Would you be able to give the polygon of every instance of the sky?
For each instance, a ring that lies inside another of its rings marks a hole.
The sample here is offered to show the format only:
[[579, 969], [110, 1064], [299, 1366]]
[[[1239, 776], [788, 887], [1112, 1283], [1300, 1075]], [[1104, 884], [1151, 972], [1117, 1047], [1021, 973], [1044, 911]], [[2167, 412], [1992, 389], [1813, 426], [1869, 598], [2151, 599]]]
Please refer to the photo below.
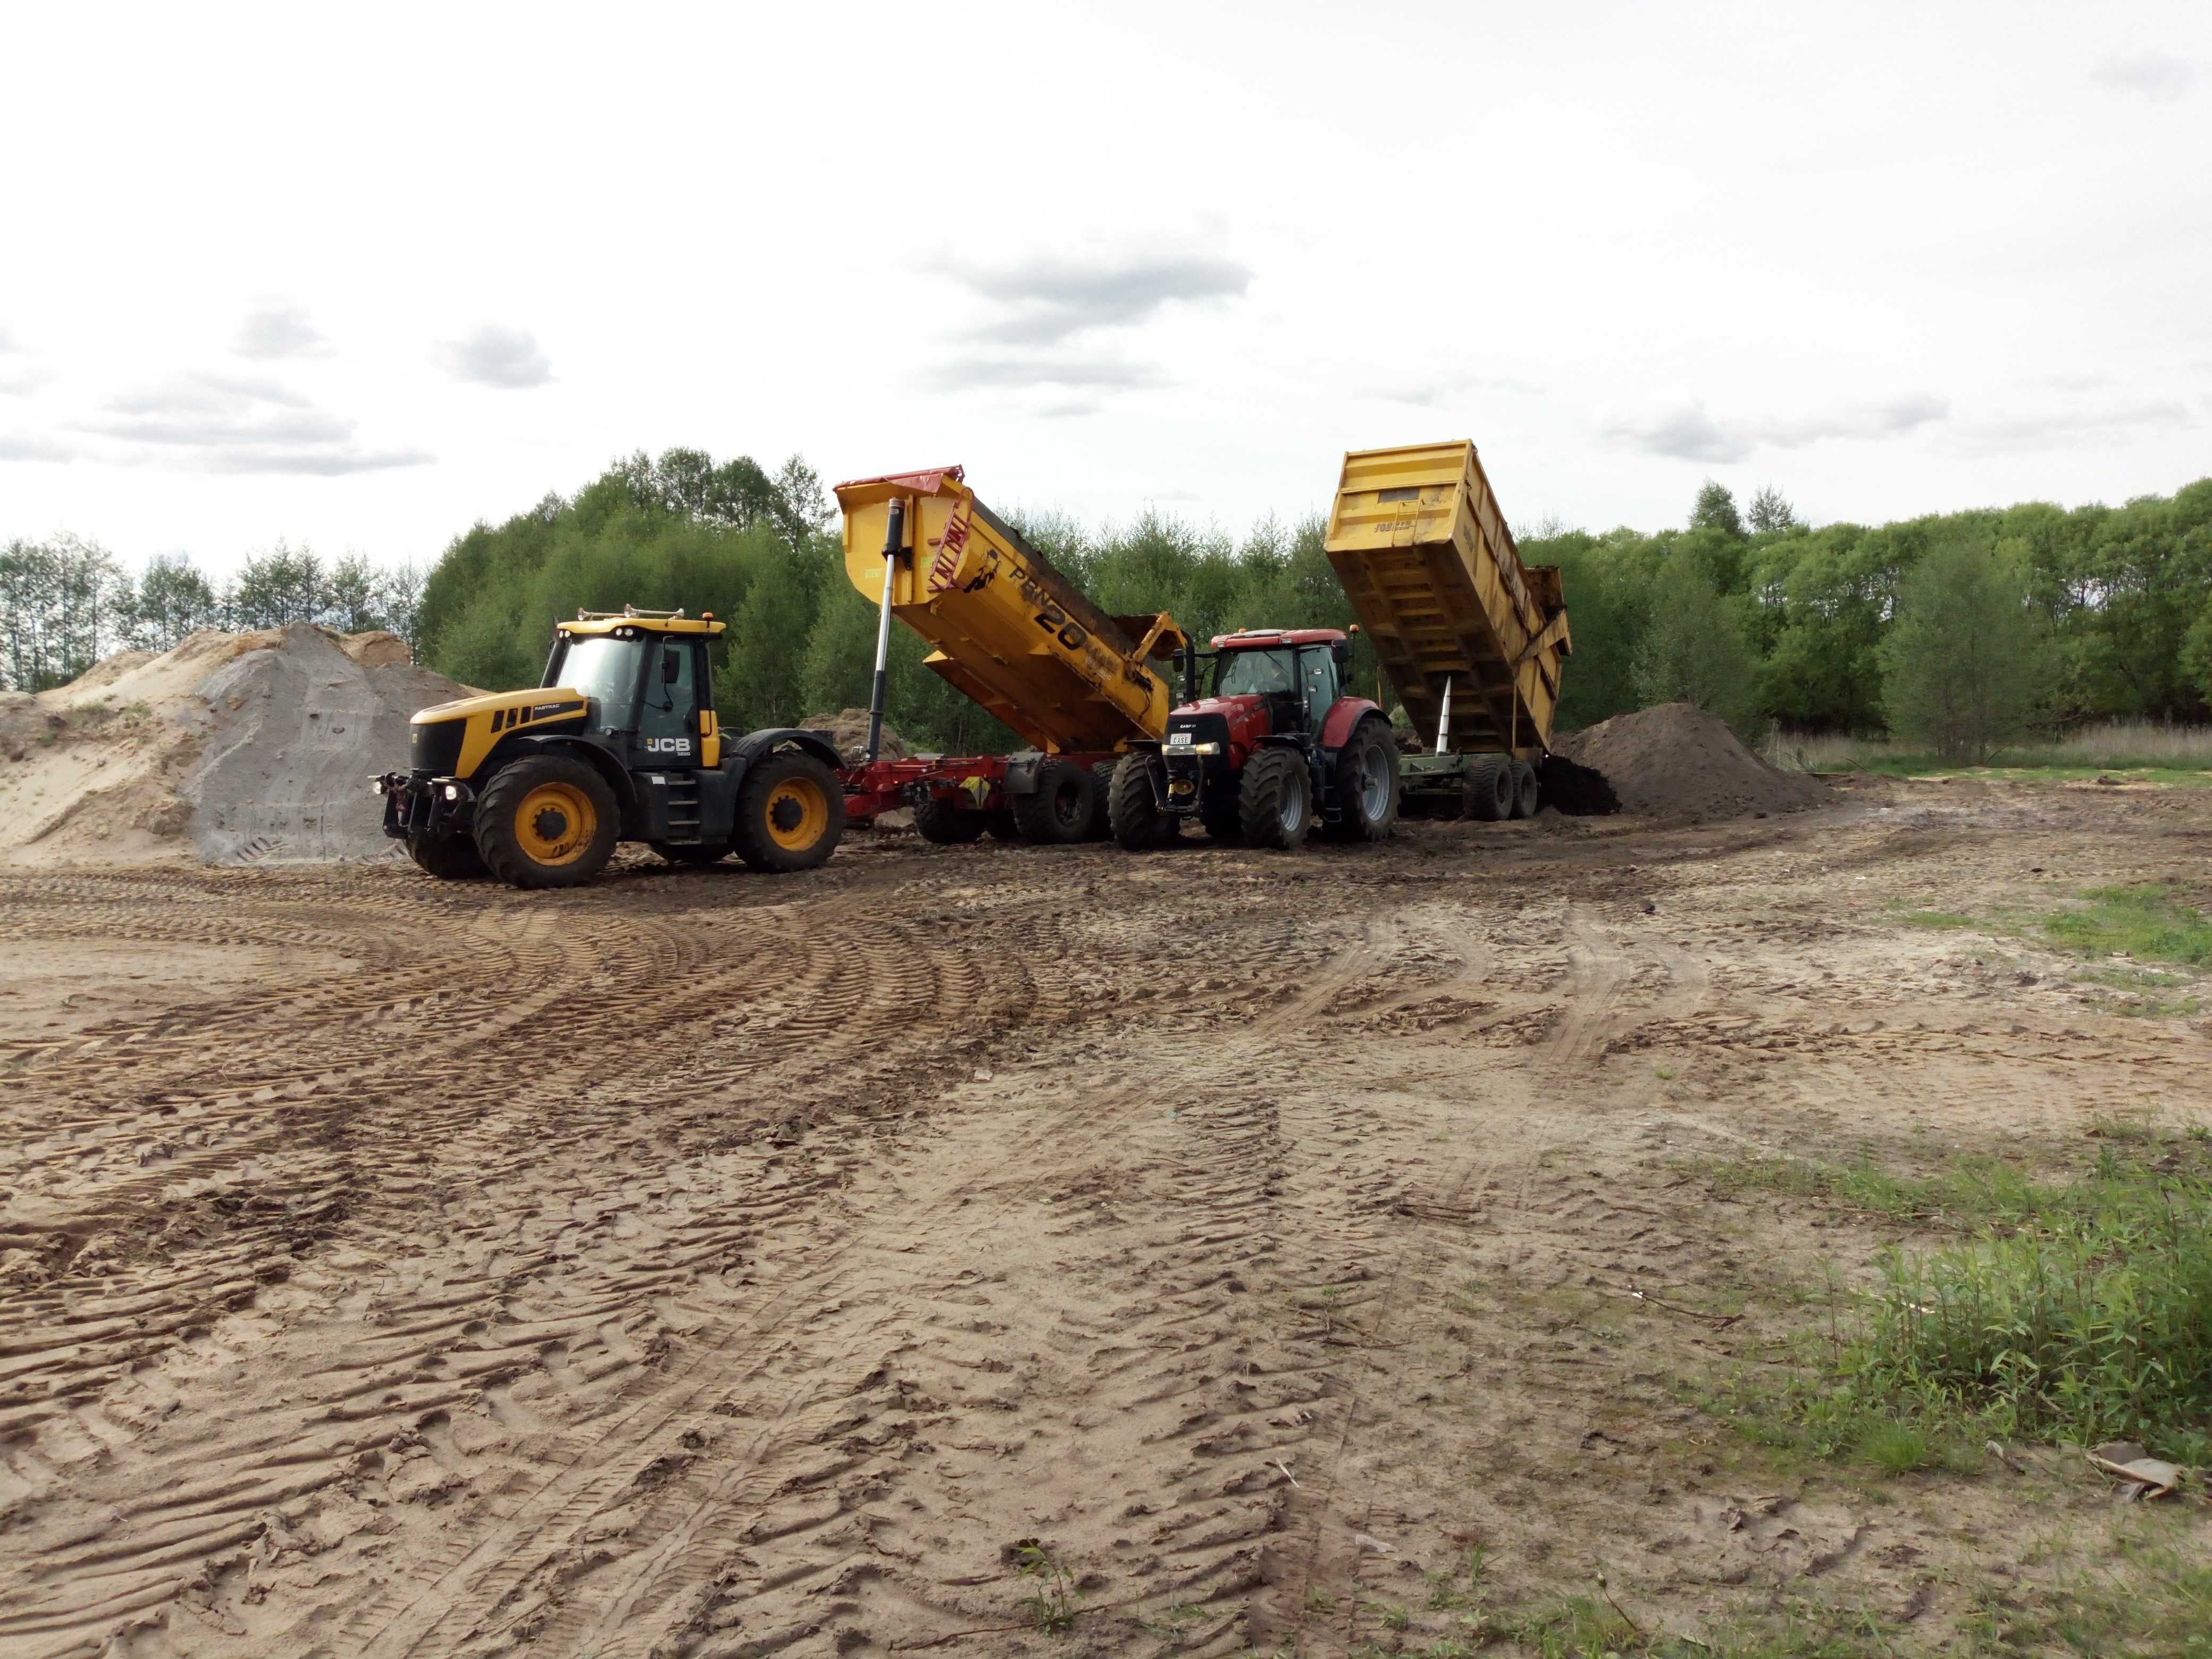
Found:
[[1778, 488], [1814, 521], [1869, 521], [2022, 500], [2121, 501], [2212, 473], [2212, 4], [1233, 3], [1113, 4], [8, 7], [0, 26], [0, 538], [74, 532], [131, 561], [183, 551], [218, 573], [279, 540], [391, 562], [433, 560], [457, 532], [581, 486], [619, 454], [681, 444], [775, 465], [797, 452], [830, 480], [957, 462], [994, 506], [1121, 522], [1151, 507], [1231, 530], [1324, 507], [1345, 449], [1470, 436], [1516, 526], [1680, 524], [1702, 479]]

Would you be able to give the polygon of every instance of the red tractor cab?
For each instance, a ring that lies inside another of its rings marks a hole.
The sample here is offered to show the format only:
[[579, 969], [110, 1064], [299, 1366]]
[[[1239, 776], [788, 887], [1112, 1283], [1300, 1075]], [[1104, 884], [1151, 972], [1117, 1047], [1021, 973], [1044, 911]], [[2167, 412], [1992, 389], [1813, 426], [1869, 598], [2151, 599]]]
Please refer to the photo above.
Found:
[[[1337, 629], [1249, 629], [1213, 638], [1210, 654], [1189, 649], [1177, 654], [1185, 678], [1184, 702], [1170, 713], [1164, 738], [1133, 743], [1115, 769], [1109, 788], [1109, 819], [1115, 839], [1131, 851], [1164, 845], [1194, 818], [1217, 840], [1240, 839], [1256, 846], [1291, 850], [1302, 845], [1316, 823], [1348, 840], [1378, 841], [1389, 836], [1401, 803], [1398, 758], [1387, 717], [1374, 702], [1346, 694], [1342, 683], [1351, 649], [1348, 636]], [[1211, 695], [1200, 696], [1200, 660], [1209, 666]]]

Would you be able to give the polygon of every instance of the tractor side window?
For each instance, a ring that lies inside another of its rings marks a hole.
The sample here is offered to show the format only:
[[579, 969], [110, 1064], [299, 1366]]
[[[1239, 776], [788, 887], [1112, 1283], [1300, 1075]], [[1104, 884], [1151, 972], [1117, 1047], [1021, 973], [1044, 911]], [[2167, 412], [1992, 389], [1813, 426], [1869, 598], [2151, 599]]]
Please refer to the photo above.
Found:
[[1258, 695], [1284, 695], [1297, 690], [1289, 651], [1247, 649], [1231, 653], [1219, 661], [1215, 688], [1217, 696]]
[[1328, 711], [1340, 695], [1337, 668], [1331, 648], [1307, 648], [1300, 652], [1303, 688], [1312, 730], [1318, 733]]
[[652, 754], [655, 742], [665, 744], [682, 743], [684, 746], [659, 751], [674, 758], [695, 757], [697, 706], [696, 665], [696, 651], [689, 641], [666, 640], [656, 645], [653, 666], [647, 677], [640, 730]]

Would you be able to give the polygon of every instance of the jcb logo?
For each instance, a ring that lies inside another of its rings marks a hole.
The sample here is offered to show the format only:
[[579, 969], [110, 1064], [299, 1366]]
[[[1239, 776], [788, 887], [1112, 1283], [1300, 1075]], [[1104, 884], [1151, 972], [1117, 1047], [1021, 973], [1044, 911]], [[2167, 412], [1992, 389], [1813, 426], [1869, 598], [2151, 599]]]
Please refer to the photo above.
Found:
[[646, 748], [648, 753], [687, 756], [691, 752], [691, 743], [688, 738], [649, 738], [646, 739]]

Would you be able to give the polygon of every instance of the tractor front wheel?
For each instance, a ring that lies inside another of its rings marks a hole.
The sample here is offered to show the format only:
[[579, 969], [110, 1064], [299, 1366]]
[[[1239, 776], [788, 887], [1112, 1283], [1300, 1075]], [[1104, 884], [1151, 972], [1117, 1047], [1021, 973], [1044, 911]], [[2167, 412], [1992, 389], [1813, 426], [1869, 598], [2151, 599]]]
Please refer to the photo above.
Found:
[[823, 763], [800, 750], [790, 748], [765, 756], [748, 769], [738, 788], [732, 840], [738, 854], [753, 870], [785, 874], [816, 867], [828, 860], [840, 840], [845, 823], [844, 795], [837, 775]]
[[1109, 817], [1113, 837], [1126, 850], [1139, 851], [1157, 848], [1173, 838], [1180, 826], [1174, 816], [1161, 810], [1157, 802], [1152, 777], [1152, 757], [1140, 750], [1125, 755], [1115, 768], [1109, 796]]
[[1042, 761], [1036, 769], [1034, 791], [1012, 798], [1012, 812], [1025, 840], [1042, 844], [1068, 844], [1088, 838], [1096, 811], [1096, 781], [1091, 771], [1066, 760], [1055, 757]]
[[489, 872], [474, 842], [464, 834], [434, 836], [410, 836], [406, 839], [406, 851], [419, 868], [439, 880], [450, 881], [483, 879]]
[[588, 884], [602, 872], [614, 851], [619, 831], [618, 809], [612, 791], [590, 764], [570, 756], [543, 755], [515, 761], [501, 769], [485, 788], [476, 809], [474, 842], [489, 871], [502, 881], [521, 888], [573, 887]]
[[1303, 757], [1295, 750], [1269, 747], [1253, 755], [1245, 766], [1239, 790], [1239, 819], [1245, 841], [1254, 847], [1294, 852], [1304, 845], [1313, 818], [1310, 772]]

